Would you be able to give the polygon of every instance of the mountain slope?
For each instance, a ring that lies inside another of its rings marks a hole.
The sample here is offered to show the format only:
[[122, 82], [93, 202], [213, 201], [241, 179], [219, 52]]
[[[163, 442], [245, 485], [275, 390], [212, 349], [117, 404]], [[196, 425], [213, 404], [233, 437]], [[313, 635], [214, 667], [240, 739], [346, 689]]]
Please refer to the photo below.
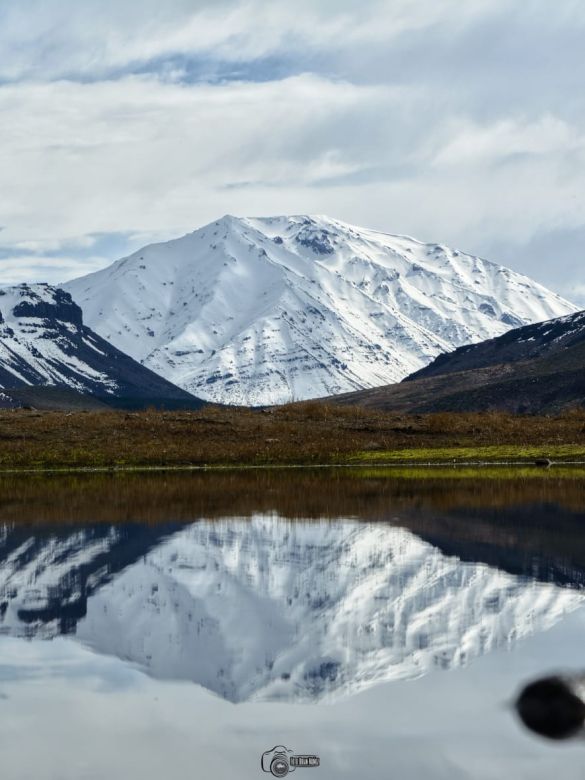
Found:
[[19, 392], [26, 391], [27, 402], [34, 403], [35, 392], [42, 403], [45, 388], [65, 388], [69, 391], [96, 396], [114, 403], [123, 399], [130, 401], [155, 401], [182, 402], [197, 405], [197, 400], [138, 363], [109, 344], [83, 324], [81, 310], [64, 290], [43, 284], [23, 285], [0, 289], [0, 404], [10, 405], [11, 400], [18, 402]]
[[358, 228], [324, 217], [287, 217], [250, 219], [227, 217], [171, 242], [151, 245], [99, 272], [64, 285], [81, 307], [89, 325], [112, 344], [188, 391], [208, 400], [254, 405], [324, 396], [398, 381], [454, 347], [504, 333], [514, 326], [571, 313], [575, 307], [526, 277], [480, 259], [440, 246]]
[[453, 352], [441, 355], [428, 366], [408, 377], [406, 381], [506, 364], [563, 357], [568, 351], [585, 345], [585, 310], [568, 316], [515, 329], [499, 337], [474, 344], [462, 346]]
[[400, 383], [361, 392], [342, 395], [331, 400], [338, 403], [364, 405], [387, 410], [415, 412], [450, 411], [483, 411], [493, 409], [526, 413], [555, 413], [571, 407], [585, 407], [585, 311], [572, 315], [512, 330], [503, 336], [473, 345], [466, 345], [452, 352], [441, 355], [429, 365]]

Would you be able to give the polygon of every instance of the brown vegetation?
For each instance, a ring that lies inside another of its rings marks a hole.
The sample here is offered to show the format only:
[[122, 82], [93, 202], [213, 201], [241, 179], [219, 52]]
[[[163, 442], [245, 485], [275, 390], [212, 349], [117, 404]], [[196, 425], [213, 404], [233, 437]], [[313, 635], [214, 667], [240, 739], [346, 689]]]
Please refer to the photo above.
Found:
[[474, 448], [509, 444], [519, 448], [537, 445], [544, 448], [571, 445], [571, 454], [585, 452], [585, 412], [572, 412], [558, 417], [535, 417], [511, 415], [503, 413], [408, 415], [387, 413], [358, 407], [341, 407], [311, 402], [264, 410], [252, 410], [209, 407], [195, 412], [73, 412], [4, 411], [0, 413], [0, 469], [141, 466], [154, 467], [204, 465], [328, 464], [352, 462], [352, 458], [367, 462], [369, 454], [421, 449], [421, 459], [447, 448], [465, 448], [466, 458]]

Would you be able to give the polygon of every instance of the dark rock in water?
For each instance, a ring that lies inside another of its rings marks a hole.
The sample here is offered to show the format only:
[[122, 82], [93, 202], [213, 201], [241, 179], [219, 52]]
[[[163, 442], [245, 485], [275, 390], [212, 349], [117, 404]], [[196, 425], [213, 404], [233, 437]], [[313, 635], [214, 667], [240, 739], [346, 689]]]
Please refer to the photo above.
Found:
[[516, 710], [524, 725], [532, 731], [544, 737], [554, 740], [561, 740], [574, 736], [583, 729], [585, 722], [585, 703], [575, 690], [573, 681], [559, 677], [553, 676], [536, 681], [526, 686], [521, 693], [516, 702]]
[[537, 458], [534, 462], [536, 466], [543, 467], [549, 467], [552, 465], [552, 461], [550, 459], [546, 458]]

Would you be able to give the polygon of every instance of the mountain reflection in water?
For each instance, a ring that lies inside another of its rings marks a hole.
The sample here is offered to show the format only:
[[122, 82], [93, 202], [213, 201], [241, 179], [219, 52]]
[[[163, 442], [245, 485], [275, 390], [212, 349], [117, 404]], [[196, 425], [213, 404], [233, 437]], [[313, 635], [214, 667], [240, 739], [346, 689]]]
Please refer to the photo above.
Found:
[[585, 492], [580, 475], [545, 476], [527, 474], [521, 481], [491, 474], [455, 480], [440, 476], [409, 480], [379, 472], [308, 474], [271, 472], [3, 479], [0, 496], [0, 632], [14, 636], [43, 639], [69, 633], [99, 652], [135, 662], [153, 677], [193, 681], [229, 700], [333, 701], [388, 680], [414, 678], [432, 670], [463, 665], [479, 655], [550, 627], [559, 617], [583, 603], [580, 589], [585, 569], [580, 527], [585, 517]]

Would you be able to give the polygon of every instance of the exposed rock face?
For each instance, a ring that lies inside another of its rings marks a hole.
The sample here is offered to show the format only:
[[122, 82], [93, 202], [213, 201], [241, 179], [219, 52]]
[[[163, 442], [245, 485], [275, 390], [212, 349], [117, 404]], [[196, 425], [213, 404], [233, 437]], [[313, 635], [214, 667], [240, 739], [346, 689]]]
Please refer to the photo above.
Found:
[[[29, 318], [42, 319], [48, 327], [54, 322], [71, 323], [79, 327], [82, 327], [82, 312], [80, 307], [73, 302], [69, 293], [59, 288], [53, 288], [49, 299], [42, 294], [49, 292], [49, 287], [36, 291], [32, 285], [21, 285], [19, 289], [21, 297], [25, 299], [12, 308], [12, 316], [19, 318]], [[0, 290], [0, 296], [7, 295], [5, 291]]]

